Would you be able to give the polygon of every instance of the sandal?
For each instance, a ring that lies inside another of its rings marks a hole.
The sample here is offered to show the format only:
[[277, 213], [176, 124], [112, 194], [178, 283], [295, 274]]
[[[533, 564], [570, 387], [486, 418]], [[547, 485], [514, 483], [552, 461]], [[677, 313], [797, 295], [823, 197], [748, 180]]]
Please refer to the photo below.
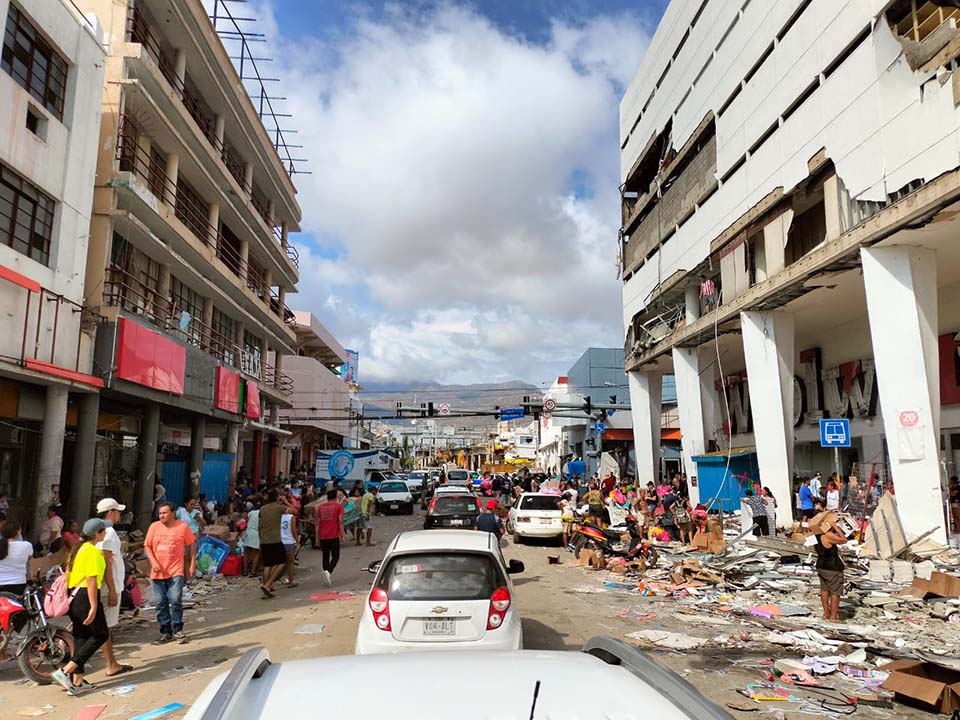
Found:
[[275, 597], [275, 594], [265, 585], [261, 583], [260, 588], [266, 600], [270, 598]]
[[106, 673], [106, 677], [113, 677], [124, 674], [133, 670], [134, 666], [122, 664], [117, 672], [111, 673]]

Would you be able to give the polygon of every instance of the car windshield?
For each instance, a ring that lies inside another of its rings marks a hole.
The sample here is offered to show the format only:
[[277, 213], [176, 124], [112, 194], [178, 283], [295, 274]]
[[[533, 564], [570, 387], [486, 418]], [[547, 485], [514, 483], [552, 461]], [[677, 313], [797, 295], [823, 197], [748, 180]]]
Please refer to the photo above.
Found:
[[448, 481], [453, 482], [455, 481], [460, 482], [466, 481], [469, 477], [468, 471], [462, 470], [452, 470], [447, 473]]
[[404, 483], [396, 482], [383, 482], [380, 487], [380, 491], [385, 493], [396, 492], [407, 492], [408, 489]]
[[558, 510], [557, 504], [560, 498], [552, 496], [526, 496], [521, 498], [519, 509], [524, 510], [544, 511], [547, 510]]
[[476, 554], [435, 553], [431, 552], [399, 556], [391, 559], [380, 576], [377, 586], [387, 591], [391, 601], [442, 600], [488, 600], [496, 588], [506, 584], [501, 572], [492, 557]]
[[433, 514], [454, 514], [479, 513], [476, 497], [471, 495], [443, 495], [438, 497], [432, 511]]
[[408, 475], [408, 480], [421, 480], [426, 477], [426, 473], [420, 472], [413, 472]]

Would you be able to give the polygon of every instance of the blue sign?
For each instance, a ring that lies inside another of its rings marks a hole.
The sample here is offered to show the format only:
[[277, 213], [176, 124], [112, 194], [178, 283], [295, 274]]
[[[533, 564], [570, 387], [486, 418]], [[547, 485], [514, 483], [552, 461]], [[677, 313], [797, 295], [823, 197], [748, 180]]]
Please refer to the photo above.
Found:
[[830, 418], [828, 419], [820, 419], [819, 423], [820, 429], [820, 441], [821, 447], [851, 447], [851, 440], [850, 423], [848, 419], [844, 418]]
[[354, 469], [355, 463], [354, 456], [349, 452], [340, 450], [331, 455], [328, 461], [328, 470], [331, 478], [336, 479], [342, 479], [350, 473]]
[[524, 408], [507, 408], [500, 410], [500, 420], [505, 421], [519, 419], [525, 417], [525, 412]]
[[596, 422], [593, 428], [596, 435], [601, 435], [606, 430], [604, 422]]

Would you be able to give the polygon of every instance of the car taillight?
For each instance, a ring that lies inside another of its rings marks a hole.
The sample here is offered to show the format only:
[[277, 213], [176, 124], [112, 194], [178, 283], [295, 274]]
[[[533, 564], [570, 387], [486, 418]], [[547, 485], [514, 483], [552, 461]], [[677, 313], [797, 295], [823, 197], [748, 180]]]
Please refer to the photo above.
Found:
[[391, 631], [391, 626], [389, 610], [389, 600], [387, 592], [381, 588], [374, 588], [370, 595], [369, 602], [369, 606], [372, 612], [376, 626], [383, 631]]
[[435, 506], [438, 498], [434, 496], [431, 501], [428, 512], [433, 512]]
[[509, 591], [506, 587], [500, 587], [495, 590], [491, 596], [488, 614], [487, 630], [494, 630], [500, 627], [504, 621], [505, 615], [511, 604], [511, 599]]

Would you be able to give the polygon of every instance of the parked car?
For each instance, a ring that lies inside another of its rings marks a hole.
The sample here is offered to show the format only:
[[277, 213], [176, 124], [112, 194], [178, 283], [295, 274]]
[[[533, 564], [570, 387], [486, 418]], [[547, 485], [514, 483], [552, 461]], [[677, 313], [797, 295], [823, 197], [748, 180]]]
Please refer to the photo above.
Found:
[[562, 513], [558, 506], [559, 497], [553, 494], [533, 493], [523, 493], [511, 507], [508, 514], [507, 530], [518, 544], [525, 537], [546, 538], [561, 537], [563, 530]]
[[[476, 701], [477, 678], [496, 678], [495, 709], [504, 717], [527, 717], [532, 711], [536, 718], [565, 717], [587, 720], [657, 718], [676, 720], [734, 720], [732, 715], [702, 695], [695, 687], [647, 654], [614, 638], [596, 637], [587, 642], [581, 651], [456, 652], [313, 658], [272, 664], [264, 647], [249, 649], [228, 673], [215, 677], [192, 705], [184, 720], [251, 720], [264, 717], [281, 717], [285, 720], [313, 720], [317, 715], [316, 703], [303, 702], [303, 688], [313, 688], [322, 695], [324, 716], [360, 719], [418, 720], [426, 716], [478, 720], [491, 717], [491, 703]], [[360, 704], [355, 693], [339, 691], [355, 685], [357, 678], [379, 679], [402, 677], [437, 679], [426, 692], [366, 692]], [[616, 688], [616, 692], [603, 692], [602, 688]], [[569, 690], [592, 687], [594, 691]]]
[[378, 569], [359, 622], [355, 654], [388, 653], [430, 650], [517, 650], [522, 648], [522, 629], [510, 575], [524, 570], [523, 563], [516, 560], [504, 561], [497, 538], [493, 534], [459, 530], [401, 532], [389, 545]]
[[475, 527], [477, 517], [482, 510], [480, 500], [477, 496], [458, 487], [454, 487], [435, 494], [428, 508], [424, 523], [424, 529], [443, 527], [471, 529]]
[[[393, 471], [383, 471], [376, 470], [365, 473], [365, 485], [366, 489], [376, 492], [382, 483], [387, 482], [403, 482]], [[348, 489], [344, 484], [345, 489]]]
[[406, 484], [415, 500], [420, 499], [423, 491], [423, 482], [426, 478], [426, 491], [428, 495], [432, 492], [433, 483], [430, 481], [430, 477], [427, 471], [420, 470], [410, 472], [405, 479]]
[[383, 481], [376, 492], [375, 497], [377, 512], [381, 514], [388, 514], [392, 512], [401, 512], [409, 515], [413, 513], [413, 497], [404, 482], [396, 481]]

